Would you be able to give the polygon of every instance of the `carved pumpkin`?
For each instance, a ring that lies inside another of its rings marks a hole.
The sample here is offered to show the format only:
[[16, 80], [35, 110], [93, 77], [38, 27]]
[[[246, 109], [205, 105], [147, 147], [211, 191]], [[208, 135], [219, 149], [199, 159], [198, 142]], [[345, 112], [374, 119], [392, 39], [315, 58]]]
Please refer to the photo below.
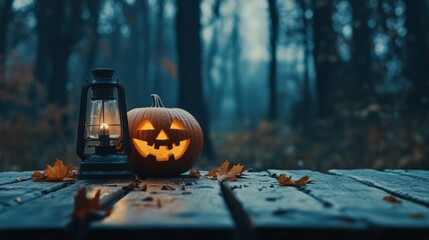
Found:
[[195, 118], [185, 110], [177, 108], [165, 108], [162, 104], [160, 97], [156, 94], [152, 94], [153, 106], [148, 108], [139, 108], [133, 109], [128, 112], [128, 117], [130, 137], [132, 143], [130, 156], [129, 159], [139, 177], [160, 176], [174, 176], [189, 170], [201, 155], [203, 147], [203, 136], [201, 128]]

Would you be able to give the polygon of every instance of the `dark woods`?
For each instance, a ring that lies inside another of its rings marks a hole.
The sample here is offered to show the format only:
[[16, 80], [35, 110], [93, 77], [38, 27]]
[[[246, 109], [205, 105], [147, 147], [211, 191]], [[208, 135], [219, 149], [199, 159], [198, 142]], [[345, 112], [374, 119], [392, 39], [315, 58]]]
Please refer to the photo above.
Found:
[[425, 0], [214, 0], [190, 1], [180, 0], [0, 0], [0, 170], [16, 170], [40, 168], [58, 158], [78, 165], [74, 150], [80, 88], [89, 77], [91, 67], [113, 67], [125, 89], [129, 108], [150, 106], [150, 93], [159, 93], [167, 107], [181, 107], [192, 113], [199, 121], [205, 133], [205, 156], [198, 164], [205, 165], [228, 159], [254, 168], [305, 168], [323, 170], [330, 168], [428, 168], [429, 142], [429, 28], [425, 25], [429, 20], [429, 6]]

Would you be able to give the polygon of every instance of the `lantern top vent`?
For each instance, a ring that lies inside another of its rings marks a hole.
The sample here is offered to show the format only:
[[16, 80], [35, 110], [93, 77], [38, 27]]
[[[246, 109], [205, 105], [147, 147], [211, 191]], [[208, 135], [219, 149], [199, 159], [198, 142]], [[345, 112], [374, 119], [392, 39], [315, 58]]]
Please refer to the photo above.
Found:
[[110, 82], [115, 71], [114, 69], [108, 68], [95, 68], [91, 70], [91, 72], [93, 76], [97, 82], [100, 81], [105, 81]]

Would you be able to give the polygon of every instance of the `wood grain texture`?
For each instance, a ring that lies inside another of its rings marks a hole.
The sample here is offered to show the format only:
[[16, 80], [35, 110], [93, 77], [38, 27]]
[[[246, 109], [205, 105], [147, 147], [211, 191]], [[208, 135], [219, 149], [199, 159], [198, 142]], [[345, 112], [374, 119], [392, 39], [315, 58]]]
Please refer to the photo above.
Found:
[[167, 237], [182, 238], [193, 236], [203, 236], [204, 239], [214, 239], [231, 238], [233, 234], [234, 224], [229, 212], [220, 194], [220, 188], [218, 182], [203, 178], [175, 178], [163, 179], [148, 179], [143, 182], [147, 187], [147, 191], [132, 191], [116, 203], [113, 209], [113, 213], [108, 217], [99, 222], [94, 222], [91, 226], [90, 233], [90, 237], [102, 236], [108, 239], [133, 239], [139, 236], [163, 238]]
[[428, 181], [424, 179], [403, 175], [393, 173], [385, 172], [378, 171], [370, 169], [358, 169], [356, 170], [329, 170], [330, 173], [342, 176], [346, 176], [367, 185], [376, 187], [384, 190], [392, 194], [411, 200], [429, 207], [429, 192]]
[[0, 186], [3, 185], [19, 182], [24, 181], [30, 180], [33, 173], [34, 172], [29, 171], [26, 171], [22, 172], [0, 172]]
[[409, 170], [391, 169], [387, 169], [383, 171], [394, 173], [400, 174], [423, 179], [429, 181], [429, 171], [423, 170]]
[[[427, 203], [429, 196], [429, 179], [426, 177], [429, 171], [417, 170], [388, 170], [384, 171], [366, 170], [331, 170], [329, 174], [305, 170], [269, 170], [265, 172], [246, 172], [236, 181], [220, 182], [206, 178], [187, 178], [189, 177], [148, 179], [143, 181], [147, 190], [140, 191], [123, 188], [129, 182], [107, 181], [85, 181], [79, 180], [73, 183], [55, 182], [34, 182], [28, 179], [21, 173], [0, 173], [0, 200], [0, 239], [139, 239], [144, 238], [229, 239], [272, 239], [276, 238], [299, 239], [313, 238], [346, 239], [429, 239], [429, 210]], [[101, 204], [113, 206], [113, 212], [109, 217], [96, 215], [80, 220], [72, 217], [75, 195], [80, 187], [86, 187], [91, 195], [101, 190]], [[299, 188], [280, 186], [274, 178], [282, 173], [293, 176], [293, 181], [307, 174], [314, 183]], [[395, 204], [382, 199], [392, 194], [401, 202]], [[208, 172], [201, 171], [202, 175]]]
[[306, 175], [313, 179], [315, 184], [310, 184], [303, 187], [301, 189], [314, 197], [330, 204], [333, 208], [341, 212], [345, 219], [352, 221], [362, 221], [367, 224], [367, 230], [368, 236], [374, 237], [382, 232], [384, 234], [394, 234], [399, 233], [405, 235], [411, 229], [415, 229], [421, 232], [418, 234], [425, 234], [429, 233], [429, 211], [426, 207], [408, 200], [397, 198], [402, 202], [399, 204], [394, 204], [383, 200], [384, 197], [391, 194], [383, 190], [365, 185], [347, 177], [326, 174], [305, 170], [289, 171], [269, 170], [270, 173], [275, 174], [285, 173], [288, 176], [292, 175], [294, 180]]
[[225, 184], [231, 188], [236, 197], [250, 216], [257, 233], [257, 237], [261, 239], [270, 238], [274, 238], [280, 235], [294, 238], [303, 237], [314, 235], [327, 237], [335, 231], [340, 236], [348, 235], [352, 233], [357, 237], [363, 237], [365, 224], [357, 219], [352, 219], [337, 209], [326, 206], [326, 203], [321, 201], [294, 187], [284, 187], [279, 185], [276, 180], [267, 173], [246, 173], [242, 177], [235, 182], [226, 182]]
[[17, 205], [24, 204], [47, 194], [68, 186], [71, 182], [43, 182], [23, 181], [22, 181], [0, 186], [0, 213], [5, 210], [9, 208]]
[[60, 190], [45, 195], [33, 201], [29, 204], [19, 205], [0, 213], [0, 235], [3, 235], [15, 238], [21, 238], [37, 234], [36, 238], [58, 239], [62, 236], [68, 235], [69, 238], [73, 233], [67, 233], [73, 220], [72, 214], [74, 207], [74, 198], [79, 188], [83, 187], [87, 188], [88, 196], [94, 196], [96, 192], [100, 190], [100, 203], [106, 205], [114, 199], [124, 193], [123, 187], [125, 183], [111, 183], [105, 182], [103, 183], [91, 181], [80, 181]]

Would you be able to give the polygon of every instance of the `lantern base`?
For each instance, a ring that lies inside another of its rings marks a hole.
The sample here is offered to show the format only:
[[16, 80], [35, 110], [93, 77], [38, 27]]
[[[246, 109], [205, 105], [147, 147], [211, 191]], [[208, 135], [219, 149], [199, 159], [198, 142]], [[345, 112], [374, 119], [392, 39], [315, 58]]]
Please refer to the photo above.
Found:
[[135, 175], [128, 161], [128, 156], [115, 154], [101, 155], [94, 154], [89, 156], [81, 162], [78, 179], [85, 180], [110, 179], [124, 179], [131, 180], [135, 179]]

